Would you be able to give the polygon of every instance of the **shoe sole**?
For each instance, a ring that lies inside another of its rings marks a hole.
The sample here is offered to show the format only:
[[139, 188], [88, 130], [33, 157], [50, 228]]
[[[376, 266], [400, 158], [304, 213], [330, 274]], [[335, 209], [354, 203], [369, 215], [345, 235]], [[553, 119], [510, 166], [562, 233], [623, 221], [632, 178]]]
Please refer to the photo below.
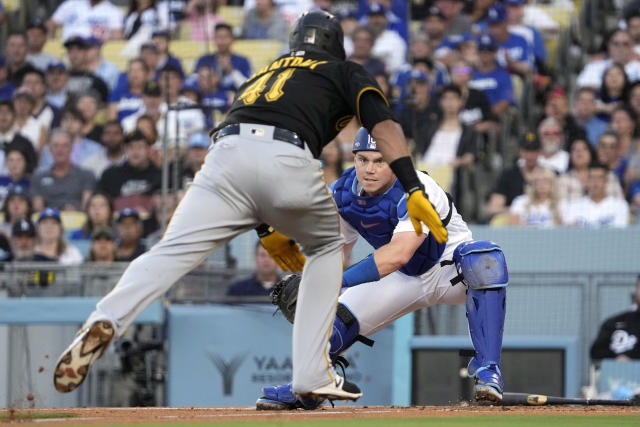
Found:
[[277, 411], [296, 410], [297, 406], [294, 404], [281, 402], [262, 397], [264, 398], [259, 398], [256, 402], [256, 410], [273, 410]]
[[485, 385], [476, 385], [474, 389], [475, 398], [476, 402], [489, 404], [494, 403], [500, 403], [502, 400], [502, 394], [498, 392], [495, 388]]
[[112, 324], [107, 321], [100, 321], [93, 324], [88, 331], [79, 339], [77, 343], [72, 344], [59, 359], [54, 372], [54, 383], [56, 390], [62, 393], [67, 393], [72, 391], [78, 387], [84, 380], [88, 373], [90, 366], [102, 355], [114, 336], [114, 330]]
[[318, 399], [327, 399], [331, 401], [336, 400], [343, 400], [356, 401], [362, 396], [362, 392], [356, 393], [352, 393], [342, 390], [336, 390], [336, 388], [330, 385], [317, 389], [310, 393], [310, 397]]

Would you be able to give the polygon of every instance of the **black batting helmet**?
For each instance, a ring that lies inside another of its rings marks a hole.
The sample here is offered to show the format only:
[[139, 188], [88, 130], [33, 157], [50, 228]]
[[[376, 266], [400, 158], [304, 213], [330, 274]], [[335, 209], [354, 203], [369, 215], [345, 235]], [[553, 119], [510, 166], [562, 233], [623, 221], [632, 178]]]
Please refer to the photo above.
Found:
[[346, 58], [344, 47], [344, 38], [342, 28], [338, 19], [333, 15], [327, 12], [318, 10], [303, 13], [297, 21], [290, 35], [289, 43], [290, 45], [290, 50], [302, 50], [312, 46], [343, 60]]

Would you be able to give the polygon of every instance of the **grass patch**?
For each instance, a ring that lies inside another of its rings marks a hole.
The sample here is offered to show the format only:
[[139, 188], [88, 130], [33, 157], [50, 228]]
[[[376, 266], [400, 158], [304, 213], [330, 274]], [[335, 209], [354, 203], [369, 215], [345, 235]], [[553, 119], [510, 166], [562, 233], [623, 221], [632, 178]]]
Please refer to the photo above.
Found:
[[56, 413], [34, 412], [27, 412], [15, 411], [14, 413], [0, 414], [0, 420], [5, 421], [12, 419], [15, 420], [21, 420], [44, 419], [53, 419], [72, 418], [77, 415], [70, 413]]

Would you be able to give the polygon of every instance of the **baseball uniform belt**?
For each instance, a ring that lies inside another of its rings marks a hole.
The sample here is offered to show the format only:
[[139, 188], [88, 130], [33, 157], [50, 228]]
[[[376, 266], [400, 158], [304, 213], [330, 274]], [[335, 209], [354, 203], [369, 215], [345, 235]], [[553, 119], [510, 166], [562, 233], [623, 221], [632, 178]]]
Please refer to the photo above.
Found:
[[[290, 143], [297, 146], [302, 149], [304, 149], [304, 141], [294, 132], [290, 131], [286, 129], [275, 127], [273, 133], [272, 139], [285, 142]], [[213, 134], [213, 141], [214, 143], [221, 138], [227, 136], [232, 135], [236, 135], [240, 134], [240, 124], [231, 124], [224, 127]]]

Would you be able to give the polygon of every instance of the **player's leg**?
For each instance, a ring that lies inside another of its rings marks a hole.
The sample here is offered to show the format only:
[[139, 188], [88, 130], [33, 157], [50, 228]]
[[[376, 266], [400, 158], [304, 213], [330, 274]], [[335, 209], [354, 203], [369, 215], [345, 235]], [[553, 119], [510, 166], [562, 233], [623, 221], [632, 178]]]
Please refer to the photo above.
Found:
[[219, 176], [220, 162], [237, 161], [238, 153], [212, 158], [211, 151], [207, 157], [207, 161], [177, 208], [163, 238], [146, 253], [142, 255], [130, 264], [112, 291], [101, 300], [72, 343], [63, 353], [57, 363], [54, 376], [54, 383], [59, 392], [70, 392], [83, 381], [90, 366], [101, 356], [111, 340], [122, 333], [149, 304], [162, 295], [181, 277], [199, 264], [212, 252], [234, 236], [255, 226], [257, 221], [246, 203], [242, 203], [243, 195], [236, 189], [242, 181], [229, 182], [229, 178]]
[[471, 361], [468, 367], [468, 374], [476, 379], [475, 398], [480, 401], [498, 401], [502, 400], [503, 382], [499, 366], [502, 346], [502, 340], [506, 307], [506, 287], [508, 283], [508, 274], [504, 255], [498, 245], [487, 241], [469, 241], [458, 246], [453, 254], [457, 268], [464, 276], [464, 282], [468, 288], [466, 302], [467, 316], [471, 338], [477, 354]]

